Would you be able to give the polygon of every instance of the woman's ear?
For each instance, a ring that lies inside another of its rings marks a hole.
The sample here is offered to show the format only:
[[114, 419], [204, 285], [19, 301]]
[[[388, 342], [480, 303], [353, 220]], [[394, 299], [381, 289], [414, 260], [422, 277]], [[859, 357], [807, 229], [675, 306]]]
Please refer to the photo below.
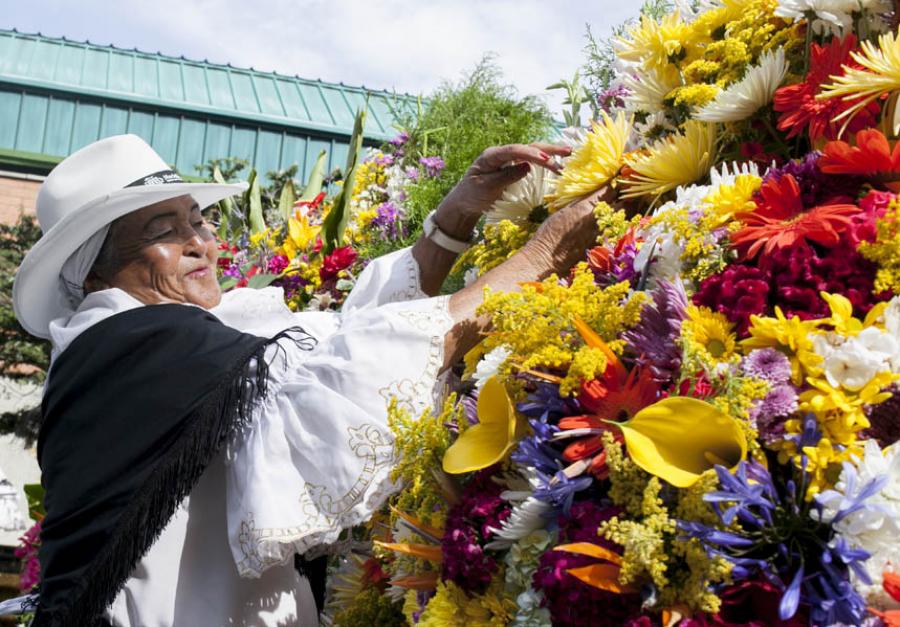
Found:
[[97, 273], [92, 270], [85, 279], [84, 284], [84, 293], [87, 294], [107, 289], [113, 287], [100, 277]]

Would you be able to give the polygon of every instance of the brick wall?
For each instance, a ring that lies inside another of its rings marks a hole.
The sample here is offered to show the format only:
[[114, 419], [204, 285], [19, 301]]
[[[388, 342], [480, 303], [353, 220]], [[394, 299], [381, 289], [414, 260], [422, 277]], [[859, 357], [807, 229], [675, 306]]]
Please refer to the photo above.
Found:
[[0, 223], [7, 224], [15, 223], [21, 212], [33, 214], [38, 190], [43, 178], [34, 175], [0, 172]]

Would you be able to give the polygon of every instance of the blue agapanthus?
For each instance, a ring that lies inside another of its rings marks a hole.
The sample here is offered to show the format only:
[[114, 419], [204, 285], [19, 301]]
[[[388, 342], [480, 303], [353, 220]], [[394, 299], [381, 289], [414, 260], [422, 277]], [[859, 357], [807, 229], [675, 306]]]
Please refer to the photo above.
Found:
[[[851, 571], [864, 580], [868, 580], [863, 564], [870, 556], [867, 552], [850, 547], [836, 532], [833, 524], [851, 513], [867, 507], [866, 500], [881, 488], [876, 479], [831, 509], [828, 516], [822, 516], [823, 505], [807, 497], [808, 480], [805, 469], [786, 468], [773, 464], [774, 472], [754, 460], [741, 462], [734, 474], [722, 466], [715, 466], [720, 488], [703, 496], [714, 509], [727, 530], [688, 521], [679, 522], [679, 527], [685, 537], [698, 539], [712, 556], [722, 556], [733, 564], [732, 579], [737, 580], [761, 576], [783, 590], [779, 613], [782, 621], [793, 617], [802, 603], [809, 607], [812, 625], [830, 625], [835, 623], [860, 624], [866, 618], [866, 607], [863, 597], [853, 588], [850, 578]], [[816, 433], [811, 429], [800, 436], [800, 440], [816, 440]]]

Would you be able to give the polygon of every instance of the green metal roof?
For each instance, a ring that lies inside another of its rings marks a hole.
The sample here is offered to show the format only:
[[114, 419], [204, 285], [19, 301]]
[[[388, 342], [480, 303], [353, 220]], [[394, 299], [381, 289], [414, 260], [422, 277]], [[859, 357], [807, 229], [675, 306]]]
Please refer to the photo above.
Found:
[[415, 110], [414, 97], [217, 64], [42, 36], [0, 29], [0, 151], [46, 155], [48, 164], [101, 137], [127, 132], [139, 134], [182, 172], [193, 175], [195, 166], [213, 158], [232, 156], [248, 159], [261, 173], [299, 163], [302, 172], [308, 172], [320, 149], [328, 149], [332, 168], [343, 163], [356, 110], [368, 104], [366, 143], [379, 142], [395, 134], [392, 125], [400, 111]]

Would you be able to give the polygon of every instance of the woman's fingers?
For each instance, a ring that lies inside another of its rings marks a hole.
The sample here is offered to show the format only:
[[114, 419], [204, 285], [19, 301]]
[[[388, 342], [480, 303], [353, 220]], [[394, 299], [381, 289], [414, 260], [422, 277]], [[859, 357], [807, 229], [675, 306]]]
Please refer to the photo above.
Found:
[[534, 142], [529, 145], [535, 147], [544, 152], [556, 156], [563, 156], [561, 157], [569, 156], [572, 152], [572, 148], [565, 145], [548, 143], [538, 142]]
[[560, 166], [553, 160], [553, 156], [566, 153], [560, 153], [555, 149], [549, 152], [535, 145], [514, 144], [492, 147], [485, 150], [472, 166], [480, 175], [495, 171], [507, 166], [512, 162], [526, 162], [547, 168], [557, 173], [561, 170]]

